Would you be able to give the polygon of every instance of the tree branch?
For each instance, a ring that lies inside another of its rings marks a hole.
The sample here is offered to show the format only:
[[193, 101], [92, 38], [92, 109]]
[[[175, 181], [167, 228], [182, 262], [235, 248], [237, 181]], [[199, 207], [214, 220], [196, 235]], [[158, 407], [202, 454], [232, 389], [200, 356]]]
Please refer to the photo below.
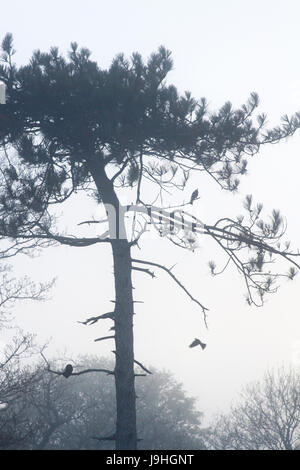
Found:
[[206, 311], [210, 310], [207, 308], [196, 299], [191, 294], [169, 269], [162, 265], [161, 264], [143, 260], [133, 259], [132, 258], [132, 262], [144, 264], [146, 264], [157, 267], [163, 270], [169, 274], [169, 275], [184, 292], [189, 296], [191, 300], [201, 307], [204, 317], [204, 321], [207, 328], [206, 314]]
[[109, 319], [114, 320], [114, 318], [115, 312], [110, 312], [106, 313], [96, 317], [91, 317], [86, 320], [82, 322], [81, 321], [77, 321], [77, 323], [83, 324], [86, 325], [90, 324], [91, 325], [95, 323], [99, 320], [104, 319]]
[[98, 437], [92, 436], [91, 438], [100, 441], [98, 442], [105, 441], [115, 441], [116, 439], [116, 435], [115, 433], [109, 436], [103, 437]]
[[136, 360], [133, 361], [138, 365], [146, 372], [151, 375], [152, 375], [152, 372], [145, 367], [142, 363]]
[[94, 340], [95, 342], [104, 340], [109, 339], [114, 339], [115, 337], [114, 335], [110, 335], [110, 336], [101, 337]]
[[[90, 368], [92, 369], [88, 369], [81, 371], [77, 372], [73, 372], [69, 375], [72, 376], [77, 376], [88, 373], [95, 372], [102, 372], [107, 374], [108, 375], [114, 375], [115, 373], [116, 372], [106, 369], [102, 369]], [[50, 368], [50, 364], [49, 362], [44, 355], [42, 351], [41, 354], [41, 355], [45, 362], [46, 362], [47, 366], [45, 370], [51, 373], [58, 375], [64, 375], [64, 371], [55, 371]]]
[[154, 273], [155, 272], [153, 272], [148, 269], [147, 269], [136, 267], [133, 266], [132, 269], [138, 271], [144, 272], [149, 275], [153, 278], [155, 278], [156, 277]]

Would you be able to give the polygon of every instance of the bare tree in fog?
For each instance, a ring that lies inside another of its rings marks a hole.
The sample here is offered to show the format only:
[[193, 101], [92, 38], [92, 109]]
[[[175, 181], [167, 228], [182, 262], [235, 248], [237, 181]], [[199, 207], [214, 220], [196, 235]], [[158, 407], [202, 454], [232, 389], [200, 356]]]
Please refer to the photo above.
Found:
[[22, 445], [32, 433], [33, 429], [27, 425], [26, 414], [23, 406], [19, 406], [21, 397], [32, 392], [41, 376], [41, 372], [37, 371], [35, 367], [30, 367], [28, 363], [30, 359], [40, 357], [40, 349], [36, 346], [33, 335], [27, 334], [12, 326], [12, 318], [13, 308], [16, 302], [32, 300], [44, 300], [46, 294], [53, 283], [41, 283], [37, 285], [27, 277], [18, 279], [13, 276], [11, 265], [4, 264], [5, 257], [5, 249], [2, 253], [2, 265], [0, 265], [0, 331], [7, 330], [14, 333], [11, 339], [4, 347], [0, 349], [0, 447], [5, 449], [14, 445]]
[[267, 372], [263, 380], [247, 386], [241, 395], [239, 404], [233, 406], [229, 414], [219, 416], [211, 430], [211, 446], [216, 449], [274, 450], [300, 450], [300, 373], [295, 371], [282, 368], [275, 372]]
[[[47, 293], [52, 286], [54, 282], [42, 283], [36, 284], [26, 276], [20, 279], [18, 279], [13, 275], [12, 266], [2, 263], [0, 266], [0, 330], [8, 325], [12, 320], [11, 310], [16, 302], [17, 301], [33, 301], [31, 300], [40, 301], [45, 300]], [[0, 254], [0, 263], [5, 260]]]
[[[61, 376], [42, 373], [43, 367], [37, 367], [37, 374], [39, 379], [29, 393], [25, 390], [14, 403], [12, 409], [23, 409], [23, 415], [16, 414], [15, 425], [16, 429], [29, 429], [34, 432], [28, 433], [26, 438], [19, 442], [14, 441], [6, 446], [10, 449], [48, 449], [52, 450], [67, 449], [71, 450], [114, 449], [113, 440], [100, 440], [97, 435], [109, 436], [114, 429], [116, 404], [112, 377], [99, 374], [77, 375], [70, 381]], [[187, 396], [179, 383], [173, 377], [170, 373], [154, 370], [147, 380], [139, 380], [136, 385], [139, 398], [137, 405], [139, 434], [141, 438], [139, 447], [143, 449], [203, 449], [205, 431], [201, 426], [202, 414], [197, 410], [195, 400]], [[113, 367], [112, 361], [104, 358], [98, 359], [86, 356], [75, 359], [81, 366], [75, 370], [83, 370], [83, 368], [95, 369], [104, 364], [108, 369]], [[63, 360], [50, 361], [53, 368], [60, 369]]]
[[[112, 333], [96, 340], [115, 340], [115, 366], [113, 372], [116, 389], [116, 428], [109, 438], [115, 440], [117, 449], [137, 449], [135, 378], [140, 368], [147, 369], [134, 357], [133, 326], [134, 303], [132, 287], [132, 271], [155, 277], [155, 270], [163, 270], [202, 311], [205, 323], [208, 310], [203, 301], [195, 298], [175, 274], [173, 269], [154, 261], [138, 257], [136, 250], [149, 223], [174, 244], [185, 249], [196, 249], [198, 236], [208, 236], [226, 257], [224, 267], [217, 269], [213, 261], [209, 265], [214, 276], [230, 265], [235, 266], [245, 282], [248, 302], [261, 306], [266, 293], [275, 292], [277, 279], [282, 275], [293, 278], [296, 273], [298, 252], [280, 244], [285, 228], [279, 211], [273, 211], [270, 221], [262, 219], [262, 205], [255, 205], [250, 195], [245, 202], [245, 216], [230, 218], [225, 215], [214, 223], [206, 223], [187, 211], [199, 198], [198, 187], [185, 194], [182, 204], [170, 208], [170, 194], [186, 189], [190, 174], [205, 174], [224, 190], [235, 191], [239, 183], [238, 177], [246, 173], [248, 158], [258, 153], [262, 145], [277, 142], [293, 134], [299, 127], [299, 114], [283, 118], [281, 126], [267, 130], [265, 114], [257, 115], [258, 97], [253, 92], [247, 103], [235, 110], [229, 101], [215, 113], [208, 113], [206, 99], [195, 100], [189, 92], [180, 95], [175, 86], [166, 84], [166, 78], [172, 67], [171, 52], [161, 46], [145, 63], [137, 52], [128, 60], [120, 53], [106, 71], [90, 59], [90, 52], [73, 42], [67, 60], [53, 47], [48, 54], [37, 50], [26, 66], [17, 67], [13, 62], [12, 34], [7, 34], [2, 43], [3, 63], [0, 68], [0, 78], [7, 87], [7, 102], [0, 107], [1, 117], [0, 139], [1, 147], [0, 236], [30, 250], [30, 244], [63, 244], [80, 248], [98, 244], [109, 246], [112, 251], [116, 294], [112, 311], [85, 319], [85, 324], [93, 324], [107, 317], [113, 322]], [[51, 208], [75, 198], [77, 192], [95, 198], [108, 215], [97, 221], [88, 212], [85, 220], [78, 220], [78, 229], [73, 233], [62, 232]], [[289, 272], [281, 274], [272, 270], [273, 262], [264, 270], [269, 255], [286, 260], [291, 267]], [[128, 208], [120, 203], [124, 188], [136, 205], [130, 208], [132, 216], [130, 230], [126, 224], [125, 213]]]
[[0, 365], [0, 449], [7, 449], [16, 446], [22, 446], [31, 437], [35, 430], [29, 425], [27, 417], [27, 411], [21, 403], [22, 397], [27, 394], [31, 394], [41, 378], [41, 371], [39, 371], [33, 366], [28, 366], [28, 360], [38, 356], [39, 350], [35, 344], [33, 336], [24, 334], [20, 331], [16, 331], [15, 335], [12, 339], [1, 352]]

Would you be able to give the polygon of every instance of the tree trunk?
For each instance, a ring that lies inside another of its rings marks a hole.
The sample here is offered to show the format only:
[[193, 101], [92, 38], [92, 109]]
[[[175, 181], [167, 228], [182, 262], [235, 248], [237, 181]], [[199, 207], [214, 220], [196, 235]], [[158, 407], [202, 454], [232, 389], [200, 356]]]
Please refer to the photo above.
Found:
[[117, 414], [116, 431], [116, 449], [126, 449], [135, 450], [137, 441], [136, 430], [136, 401], [134, 382], [134, 362], [133, 339], [133, 302], [131, 276], [131, 262], [130, 249], [127, 240], [115, 240], [112, 244], [114, 264], [115, 288], [116, 293], [115, 316], [115, 333], [116, 355], [115, 375]]
[[131, 275], [132, 269], [131, 261], [130, 246], [126, 238], [118, 237], [126, 232], [123, 218], [119, 220], [119, 201], [114, 190], [113, 185], [107, 176], [101, 162], [88, 162], [89, 170], [94, 180], [100, 196], [106, 206], [112, 206], [115, 208], [117, 220], [116, 227], [109, 221], [110, 234], [116, 233], [116, 238], [112, 240], [112, 247], [114, 267], [115, 289], [116, 296], [115, 301], [115, 343], [116, 351], [115, 374], [116, 398], [117, 415], [116, 420], [116, 450], [136, 450], [137, 446], [136, 415], [136, 405], [134, 363], [133, 322], [133, 301]]

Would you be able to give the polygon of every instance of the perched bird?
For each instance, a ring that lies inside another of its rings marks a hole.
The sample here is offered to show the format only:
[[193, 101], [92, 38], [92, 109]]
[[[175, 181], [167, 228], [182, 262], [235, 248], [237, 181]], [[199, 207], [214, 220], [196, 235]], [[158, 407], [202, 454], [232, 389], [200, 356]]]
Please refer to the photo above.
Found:
[[72, 374], [73, 370], [73, 366], [71, 364], [67, 364], [63, 373], [63, 376], [66, 378], [70, 377]]
[[206, 344], [201, 342], [198, 338], [195, 338], [193, 342], [188, 346], [191, 348], [195, 347], [199, 345], [200, 345], [203, 350], [206, 348]]
[[198, 189], [195, 189], [192, 194], [191, 197], [190, 202], [188, 203], [193, 204], [193, 202], [197, 199], [199, 194]]

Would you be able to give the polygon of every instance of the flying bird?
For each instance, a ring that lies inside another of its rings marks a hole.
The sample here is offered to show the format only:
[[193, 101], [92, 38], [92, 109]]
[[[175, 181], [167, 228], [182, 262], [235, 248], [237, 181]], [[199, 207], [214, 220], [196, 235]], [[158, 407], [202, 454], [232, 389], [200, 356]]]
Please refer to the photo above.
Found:
[[192, 194], [191, 197], [190, 202], [188, 203], [193, 204], [193, 202], [197, 199], [199, 194], [198, 189], [195, 189]]
[[195, 347], [199, 345], [200, 345], [203, 350], [206, 348], [206, 344], [201, 342], [198, 338], [195, 338], [193, 342], [188, 346], [191, 348]]
[[72, 374], [73, 370], [73, 366], [71, 364], [67, 364], [63, 373], [63, 376], [66, 378], [70, 377]]

